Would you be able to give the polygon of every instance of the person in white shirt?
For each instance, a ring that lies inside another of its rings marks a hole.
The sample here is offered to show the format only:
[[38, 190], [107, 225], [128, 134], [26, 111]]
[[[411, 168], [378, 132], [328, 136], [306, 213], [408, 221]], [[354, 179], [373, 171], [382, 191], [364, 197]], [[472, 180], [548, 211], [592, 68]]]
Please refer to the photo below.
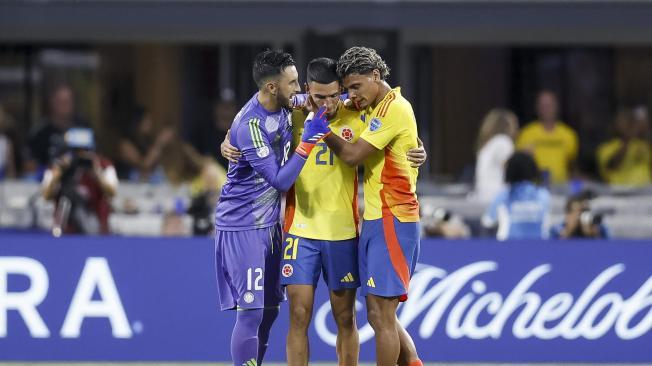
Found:
[[487, 204], [491, 203], [498, 193], [502, 191], [505, 187], [504, 178], [505, 164], [514, 151], [514, 141], [518, 133], [518, 120], [515, 114], [511, 111], [507, 109], [495, 108], [488, 112], [484, 118], [478, 135], [477, 146], [477, 158], [475, 172], [475, 196], [478, 201]]

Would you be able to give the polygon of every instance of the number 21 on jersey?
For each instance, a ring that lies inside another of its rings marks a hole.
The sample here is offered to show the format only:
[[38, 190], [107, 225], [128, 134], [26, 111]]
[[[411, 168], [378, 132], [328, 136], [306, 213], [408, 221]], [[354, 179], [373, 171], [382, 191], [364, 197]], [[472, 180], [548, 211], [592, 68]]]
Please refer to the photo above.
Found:
[[[321, 142], [316, 145], [321, 148], [320, 149], [317, 153], [315, 157], [316, 159], [316, 165], [330, 165], [332, 166], [334, 162], [334, 152], [329, 149], [328, 148], [327, 144], [323, 142]], [[323, 157], [327, 152], [328, 154], [329, 155]]]

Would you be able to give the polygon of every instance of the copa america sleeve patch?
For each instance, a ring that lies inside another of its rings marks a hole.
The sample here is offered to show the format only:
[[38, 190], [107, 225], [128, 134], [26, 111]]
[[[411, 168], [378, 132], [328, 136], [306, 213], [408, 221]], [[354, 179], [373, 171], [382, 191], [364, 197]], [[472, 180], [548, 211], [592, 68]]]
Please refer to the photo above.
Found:
[[370, 125], [369, 129], [373, 132], [381, 128], [382, 124], [382, 123], [379, 118], [374, 118], [370, 121]]
[[269, 146], [263, 146], [256, 149], [256, 153], [258, 157], [263, 158], [267, 157], [269, 155], [270, 151], [268, 147]]

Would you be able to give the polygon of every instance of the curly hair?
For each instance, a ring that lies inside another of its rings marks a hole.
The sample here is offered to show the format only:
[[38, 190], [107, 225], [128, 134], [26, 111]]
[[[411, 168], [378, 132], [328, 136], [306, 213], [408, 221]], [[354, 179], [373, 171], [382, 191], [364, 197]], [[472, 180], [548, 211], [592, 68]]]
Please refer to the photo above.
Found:
[[390, 75], [390, 69], [377, 52], [373, 48], [355, 46], [348, 49], [340, 58], [337, 64], [337, 74], [342, 79], [348, 75], [353, 74], [366, 74], [371, 72], [376, 68], [380, 73], [381, 80], [385, 80]]

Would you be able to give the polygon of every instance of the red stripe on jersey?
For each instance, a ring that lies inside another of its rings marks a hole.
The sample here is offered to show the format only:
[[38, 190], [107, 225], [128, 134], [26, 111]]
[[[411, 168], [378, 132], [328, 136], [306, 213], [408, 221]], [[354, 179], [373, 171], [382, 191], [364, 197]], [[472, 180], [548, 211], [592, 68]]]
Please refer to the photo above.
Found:
[[399, 296], [399, 301], [403, 302], [407, 300], [407, 295], [409, 284], [409, 272], [408, 265], [396, 234], [396, 230], [394, 224], [394, 217], [383, 215], [383, 228], [385, 241], [393, 268], [403, 284], [405, 291], [405, 293]]
[[378, 116], [381, 114], [379, 113], [384, 107], [387, 102], [387, 98], [385, 98], [379, 103], [376, 109], [378, 112], [376, 115]]
[[385, 117], [391, 103], [396, 99], [396, 95], [392, 92], [391, 93], [387, 99], [387, 101], [379, 112], [378, 115], [381, 117]]
[[285, 220], [284, 225], [284, 231], [289, 232], [292, 225], [295, 213], [296, 204], [295, 191], [295, 185], [293, 184], [286, 194]]

